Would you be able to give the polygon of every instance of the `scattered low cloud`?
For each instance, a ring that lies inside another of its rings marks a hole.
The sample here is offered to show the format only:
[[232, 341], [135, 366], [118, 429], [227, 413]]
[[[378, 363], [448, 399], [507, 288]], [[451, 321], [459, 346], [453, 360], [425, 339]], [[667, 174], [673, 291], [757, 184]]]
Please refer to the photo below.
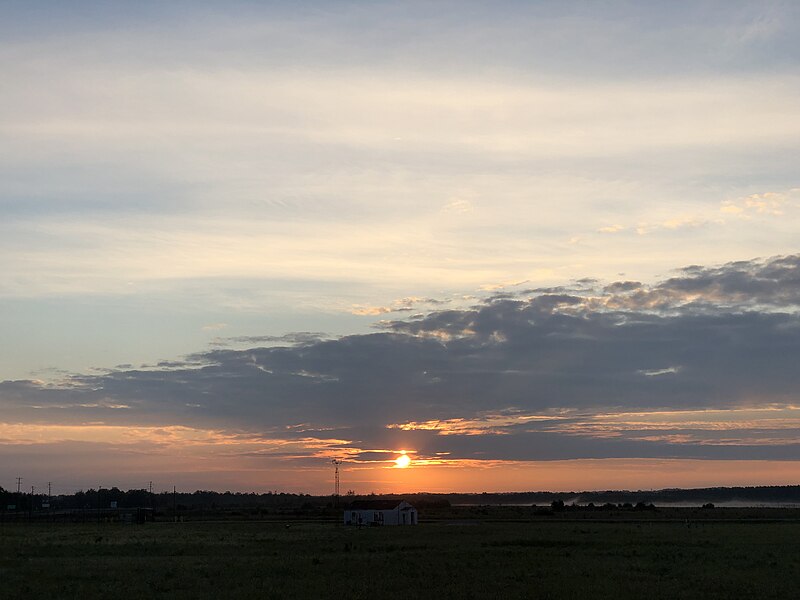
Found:
[[616, 225], [611, 225], [602, 227], [597, 230], [598, 232], [612, 234], [624, 231], [626, 227], [622, 225], [614, 224]]
[[487, 283], [480, 286], [479, 289], [482, 291], [496, 291], [505, 290], [510, 288], [514, 288], [529, 282], [529, 279], [524, 279], [522, 280], [513, 280], [491, 283]]
[[322, 332], [293, 332], [282, 335], [241, 336], [225, 337], [216, 337], [210, 344], [211, 346], [224, 347], [235, 345], [255, 345], [259, 344], [282, 345], [300, 345], [316, 343], [329, 337], [328, 335]]
[[634, 223], [626, 223], [616, 222], [604, 225], [596, 229], [596, 233], [611, 235], [620, 234], [635, 234], [639, 236], [646, 236], [651, 234], [693, 230], [707, 227], [731, 225], [740, 219], [749, 220], [758, 217], [784, 217], [800, 208], [800, 188], [792, 188], [784, 191], [771, 191], [751, 194], [740, 198], [725, 200], [720, 203], [717, 209], [697, 209], [687, 214], [682, 214], [654, 220], [640, 220]]
[[668, 219], [661, 222], [651, 223], [639, 223], [635, 228], [635, 232], [639, 235], [646, 235], [657, 231], [664, 230], [693, 229], [707, 225], [708, 221], [700, 218], [688, 216], [690, 217], [677, 217]]
[[419, 307], [428, 307], [446, 304], [452, 301], [449, 299], [437, 299], [425, 297], [410, 296], [394, 300], [389, 306], [353, 305], [349, 311], [353, 314], [363, 316], [375, 316], [392, 313], [403, 312], [409, 312], [419, 309]]
[[667, 367], [669, 368], [655, 369], [647, 369], [639, 370], [638, 372], [643, 375], [648, 377], [652, 377], [666, 375], [674, 374], [679, 372], [680, 367]]
[[706, 219], [694, 216], [681, 216], [667, 219], [662, 221], [652, 222], [640, 222], [635, 225], [628, 226], [617, 224], [602, 227], [596, 230], [598, 233], [609, 234], [616, 234], [620, 233], [631, 232], [641, 236], [650, 234], [661, 231], [671, 231], [683, 229], [694, 229], [706, 226], [711, 222]]
[[720, 206], [720, 212], [729, 215], [734, 215], [745, 218], [750, 218], [757, 215], [781, 217], [789, 210], [797, 210], [800, 206], [800, 188], [794, 188], [783, 192], [767, 192], [754, 194], [734, 200], [723, 201]]

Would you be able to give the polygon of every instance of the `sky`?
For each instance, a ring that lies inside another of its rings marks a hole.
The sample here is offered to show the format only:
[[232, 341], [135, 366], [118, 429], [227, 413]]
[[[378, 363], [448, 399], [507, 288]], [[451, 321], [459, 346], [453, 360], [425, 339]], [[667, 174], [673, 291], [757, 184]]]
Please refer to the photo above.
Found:
[[[54, 492], [112, 486], [332, 493], [334, 458], [342, 459], [342, 489], [359, 492], [572, 490], [800, 484], [800, 75], [800, 5], [791, 1], [647, 2], [61, 2], [1, 0], [0, 25], [0, 487], [53, 485]], [[401, 450], [413, 459], [409, 468], [396, 468]]]

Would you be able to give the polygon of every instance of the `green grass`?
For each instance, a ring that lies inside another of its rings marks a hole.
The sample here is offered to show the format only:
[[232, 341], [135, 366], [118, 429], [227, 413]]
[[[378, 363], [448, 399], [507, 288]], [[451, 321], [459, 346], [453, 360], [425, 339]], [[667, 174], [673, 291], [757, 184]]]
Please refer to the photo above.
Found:
[[17, 598], [396, 598], [615, 598], [705, 598], [800, 598], [800, 523], [758, 523], [712, 522], [691, 524], [671, 522], [613, 523], [538, 521], [524, 523], [430, 523], [408, 528], [348, 528], [330, 523], [229, 523], [155, 523], [142, 526], [114, 524], [0, 525], [0, 597]]

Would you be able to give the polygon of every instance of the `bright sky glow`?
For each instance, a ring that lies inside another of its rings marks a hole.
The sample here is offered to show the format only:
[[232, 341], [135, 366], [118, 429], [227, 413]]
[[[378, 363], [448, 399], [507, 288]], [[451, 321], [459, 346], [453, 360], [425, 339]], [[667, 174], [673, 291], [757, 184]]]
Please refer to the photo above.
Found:
[[344, 457], [341, 486], [359, 491], [474, 490], [476, 469], [487, 489], [518, 489], [798, 483], [800, 258], [800, 75], [800, 4], [780, 1], [642, 2], [227, 2], [42, 2], [5, 2], [0, 31], [0, 487], [9, 488], [18, 475], [38, 486], [62, 473], [61, 487], [140, 486], [151, 480], [197, 487], [327, 492], [332, 486], [331, 457]]

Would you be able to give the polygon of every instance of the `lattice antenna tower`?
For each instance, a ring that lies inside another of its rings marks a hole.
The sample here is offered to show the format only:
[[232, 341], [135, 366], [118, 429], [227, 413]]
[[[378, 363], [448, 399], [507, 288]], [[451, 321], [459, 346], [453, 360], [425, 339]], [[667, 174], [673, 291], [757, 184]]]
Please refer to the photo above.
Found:
[[335, 458], [331, 461], [335, 468], [335, 493], [334, 495], [337, 500], [340, 495], [340, 483], [339, 466], [344, 462], [340, 459]]

